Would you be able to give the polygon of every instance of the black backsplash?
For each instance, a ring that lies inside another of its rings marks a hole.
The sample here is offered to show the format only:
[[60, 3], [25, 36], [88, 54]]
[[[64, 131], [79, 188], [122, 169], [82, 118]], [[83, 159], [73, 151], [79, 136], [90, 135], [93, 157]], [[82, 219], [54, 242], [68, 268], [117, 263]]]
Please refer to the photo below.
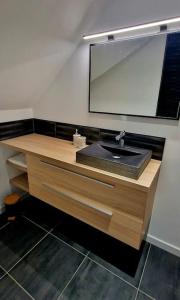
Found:
[[78, 129], [78, 133], [82, 135], [82, 136], [86, 136], [87, 144], [90, 144], [94, 142], [99, 140], [99, 129], [97, 128], [85, 126], [83, 126], [72, 124], [60, 123], [56, 123], [56, 137], [59, 138], [68, 140], [72, 141], [73, 135], [75, 133], [76, 129]]
[[56, 136], [55, 131], [56, 133], [56, 123], [52, 121], [41, 120], [39, 119], [34, 119], [34, 132], [40, 134], [49, 136], [54, 137]]
[[[38, 119], [30, 119], [24, 120], [10, 122], [0, 123], [0, 140], [4, 140], [10, 138], [32, 133], [34, 132], [40, 134], [67, 140], [72, 141], [76, 128], [80, 134], [86, 136], [87, 140], [87, 144], [99, 141], [111, 142], [115, 142], [115, 136], [119, 134], [119, 131], [104, 129], [93, 127], [83, 126], [74, 124], [62, 123], [57, 122]], [[165, 142], [165, 138], [138, 134], [126, 132], [125, 139], [125, 145], [143, 148], [147, 149], [152, 150], [152, 158], [159, 160], [162, 160], [163, 153]]]
[[23, 120], [8, 122], [0, 123], [0, 140], [3, 140], [19, 136], [32, 133], [34, 132], [34, 125], [33, 127], [34, 120], [32, 119], [26, 119], [28, 120]]
[[[119, 134], [119, 131], [104, 129], [93, 127], [83, 126], [74, 124], [54, 122], [36, 119], [34, 121], [34, 129], [36, 133], [38, 133], [63, 139], [67, 140], [72, 141], [76, 128], [80, 134], [86, 136], [87, 140], [87, 145], [97, 141], [115, 142], [115, 136]], [[163, 153], [165, 142], [165, 138], [138, 134], [126, 132], [125, 140], [125, 144], [131, 146], [152, 150], [152, 157], [158, 160], [162, 160]]]

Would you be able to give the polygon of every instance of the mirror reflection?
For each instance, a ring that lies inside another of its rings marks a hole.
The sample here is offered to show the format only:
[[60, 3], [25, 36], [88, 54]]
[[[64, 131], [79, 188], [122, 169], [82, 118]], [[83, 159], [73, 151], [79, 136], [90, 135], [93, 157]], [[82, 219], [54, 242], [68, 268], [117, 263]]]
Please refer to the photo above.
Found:
[[[156, 117], [164, 117], [177, 118], [179, 103], [177, 103], [176, 107], [173, 111], [172, 115], [168, 116], [167, 112], [163, 112], [162, 101], [167, 106], [167, 99], [160, 99], [164, 64], [165, 54], [167, 50], [167, 34], [162, 34], [160, 35], [144, 37], [127, 40], [91, 45], [90, 58], [90, 112], [96, 112], [143, 116]], [[179, 56], [180, 54], [180, 46], [179, 48]], [[162, 100], [158, 103], [158, 99]]]

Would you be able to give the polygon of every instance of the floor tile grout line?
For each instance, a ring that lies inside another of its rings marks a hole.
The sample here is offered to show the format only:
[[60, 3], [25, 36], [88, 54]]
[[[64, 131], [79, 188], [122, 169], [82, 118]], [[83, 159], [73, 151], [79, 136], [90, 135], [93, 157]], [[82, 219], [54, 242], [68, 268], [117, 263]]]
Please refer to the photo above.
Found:
[[10, 222], [7, 222], [7, 223], [1, 226], [0, 229], [1, 230], [6, 227], [6, 226], [10, 224]]
[[92, 261], [104, 269], [109, 272], [113, 275], [115, 276], [124, 282], [137, 290], [137, 287], [132, 284], [126, 280], [122, 277], [116, 274], [109, 269], [104, 266], [100, 263], [96, 261], [88, 256], [88, 259]]
[[40, 225], [33, 221], [29, 218], [23, 215], [24, 218], [28, 220], [28, 221], [32, 223], [38, 227], [42, 229], [46, 232], [48, 233], [52, 236], [65, 244], [76, 251], [84, 256], [86, 256], [86, 254], [85, 254], [71, 245], [66, 242], [62, 239], [54, 234], [52, 232], [56, 226], [53, 227], [53, 229], [52, 227], [50, 231], [48, 231], [45, 229]]
[[74, 273], [71, 278], [68, 282], [64, 288], [61, 292], [57, 299], [58, 300], [60, 300], [62, 295], [66, 289], [72, 281], [76, 275], [83, 264], [88, 257], [89, 251], [88, 252], [85, 257], [84, 257], [82, 261]]
[[149, 256], [151, 248], [151, 244], [150, 244], [147, 255], [144, 265], [144, 266], [141, 276], [137, 289], [137, 292], [134, 300], [137, 300], [139, 289], [140, 291], [140, 287], [142, 280], [145, 270]]
[[0, 264], [1, 269], [5, 272], [5, 274], [11, 278], [16, 284], [16, 285], [20, 286], [18, 287], [21, 288], [32, 300], [36, 300], [35, 299], [22, 285], [17, 281], [16, 280], [11, 274], [9, 274]]
[[38, 242], [25, 253], [8, 271], [5, 272], [9, 272], [8, 273], [12, 271], [23, 259], [37, 247], [49, 234], [49, 232], [47, 232]]
[[[35, 225], [46, 232], [49, 232], [49, 230], [47, 230], [43, 227], [29, 218], [24, 215], [23, 214], [23, 218], [24, 218], [28, 221]], [[51, 228], [52, 231], [54, 228]]]
[[144, 265], [144, 266], [141, 276], [138, 287], [139, 290], [140, 288], [140, 287], [142, 280], [145, 270], [148, 260], [151, 248], [151, 244], [150, 244], [147, 255]]
[[[94, 260], [88, 256], [90, 252], [89, 250], [88, 254], [85, 254], [80, 251], [71, 245], [66, 242], [62, 239], [51, 232], [49, 232], [49, 236], [50, 235], [57, 239], [65, 244], [79, 253], [86, 257], [87, 255], [89, 259], [97, 264], [108, 271], [112, 274], [114, 275], [129, 285], [136, 289], [138, 288], [136, 287], [124, 279], [113, 272], [99, 263]], [[28, 218], [24, 216], [28, 220], [34, 224], [41, 228], [41, 226], [37, 224], [35, 224], [37, 223]], [[52, 231], [54, 229], [53, 227]]]
[[[40, 225], [33, 221], [29, 218], [23, 215], [24, 218], [38, 227], [44, 230], [47, 234], [46, 237], [49, 233], [50, 236], [52, 236], [58, 240], [62, 242], [74, 250], [82, 255], [86, 258], [86, 257], [95, 263], [103, 268], [109, 272], [113, 275], [117, 277], [124, 282], [137, 290], [137, 295], [138, 293], [139, 287], [140, 285], [137, 287], [132, 284], [124, 279], [123, 277], [119, 276], [110, 270], [88, 256], [90, 252], [90, 251], [86, 254], [85, 254], [74, 247], [68, 243], [64, 241], [64, 240], [52, 233], [52, 232], [57, 225], [53, 227], [50, 231], [48, 231]], [[147, 260], [150, 251], [151, 243], [150, 245], [147, 256], [146, 260]], [[143, 294], [145, 294], [154, 300], [151, 296], [145, 293]], [[135, 299], [136, 300], [137, 296]], [[146, 261], [144, 262], [146, 263]], [[141, 279], [140, 280], [141, 282]]]
[[[1, 266], [0, 266], [5, 273], [0, 279], [0, 280], [4, 278], [6, 275], [6, 273], [10, 277], [26, 292], [32, 297], [23, 287], [19, 284], [18, 283], [9, 273], [12, 269], [28, 255], [34, 248], [38, 245], [49, 235], [50, 235], [59, 240], [76, 251], [83, 255], [84, 257], [83, 261], [81, 263], [74, 274], [73, 275], [70, 281], [67, 285], [69, 285], [69, 284], [74, 277], [75, 275], [78, 271], [80, 267], [85, 260], [87, 258], [106, 270], [118, 278], [123, 281], [137, 290], [135, 298], [135, 300], [137, 299], [137, 296], [139, 291], [144, 294], [148, 296], [150, 299], [154, 300], [156, 299], [146, 293], [140, 289], [140, 287], [144, 273], [147, 262], [149, 256], [151, 245], [150, 243], [150, 245], [146, 259], [142, 273], [138, 287], [136, 287], [127, 281], [99, 263], [88, 256], [90, 252], [89, 250], [88, 253], [86, 255], [69, 244], [57, 236], [52, 233], [52, 232], [56, 226], [52, 227], [49, 231], [44, 228], [40, 225], [33, 221], [29, 218], [24, 215], [23, 214], [23, 218], [24, 218], [33, 224], [41, 229], [46, 232], [46, 234], [26, 253], [24, 255], [20, 260], [7, 271]], [[8, 222], [1, 227], [0, 226], [0, 230], [10, 224], [10, 222]], [[63, 291], [58, 298], [62, 295]], [[64, 291], [66, 287], [62, 290]]]
[[73, 249], [77, 252], [84, 256], [88, 255], [86, 254], [85, 254], [71, 245], [67, 242], [66, 242], [62, 239], [51, 232], [48, 234], [50, 235], [62, 242], [68, 246]]
[[139, 292], [145, 295], [151, 299], [152, 300], [156, 300], [156, 299], [145, 292], [143, 290], [139, 289]]
[[38, 227], [46, 232], [50, 232], [48, 231], [53, 230], [59, 225], [57, 223], [56, 225], [51, 227], [51, 229], [49, 229], [49, 230], [45, 228], [39, 224], [28, 217], [24, 215], [23, 214], [23, 218], [24, 218], [30, 222]]
[[[0, 278], [0, 282], [6, 275], [6, 273], [4, 273]], [[1, 266], [0, 265], [0, 267], [1, 267]], [[3, 269], [2, 268], [2, 270], [3, 270]]]

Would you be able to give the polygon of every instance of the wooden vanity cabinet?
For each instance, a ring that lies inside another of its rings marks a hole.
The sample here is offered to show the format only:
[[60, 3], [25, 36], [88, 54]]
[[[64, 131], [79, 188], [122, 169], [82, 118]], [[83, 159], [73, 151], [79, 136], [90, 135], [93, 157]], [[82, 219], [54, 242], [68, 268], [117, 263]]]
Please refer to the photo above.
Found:
[[125, 185], [120, 181], [102, 174], [95, 175], [90, 169], [83, 172], [79, 170], [75, 170], [68, 165], [53, 160], [32, 155], [27, 155], [29, 190], [30, 194], [67, 213], [124, 242], [138, 249], [139, 248], [147, 227], [150, 218], [153, 200], [153, 188], [155, 191], [156, 181], [156, 176], [152, 186], [149, 191], [145, 191]]
[[[153, 203], [159, 172], [161, 162], [156, 160], [151, 159], [149, 163], [138, 180], [125, 177], [95, 168], [76, 163], [76, 149], [71, 142], [36, 134], [29, 134], [29, 135], [18, 137], [1, 142], [2, 144], [25, 154], [27, 162], [27, 175], [26, 179], [23, 174], [23, 180], [28, 179], [26, 186], [30, 194], [55, 207], [75, 217], [109, 235], [139, 250], [143, 238], [147, 230], [151, 215]], [[18, 177], [13, 181], [16, 185], [20, 182]]]

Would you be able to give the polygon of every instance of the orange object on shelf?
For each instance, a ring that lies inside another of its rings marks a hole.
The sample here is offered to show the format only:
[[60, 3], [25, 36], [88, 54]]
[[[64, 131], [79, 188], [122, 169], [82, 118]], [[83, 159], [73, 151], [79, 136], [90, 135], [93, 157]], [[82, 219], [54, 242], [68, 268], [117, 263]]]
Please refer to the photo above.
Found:
[[4, 202], [5, 205], [13, 205], [17, 203], [20, 199], [21, 198], [20, 195], [17, 194], [17, 193], [13, 193], [5, 197]]
[[13, 193], [9, 195], [4, 198], [4, 203], [6, 208], [7, 220], [10, 221], [15, 221], [16, 219], [16, 217], [18, 213], [18, 202], [20, 201], [21, 197], [20, 195], [16, 193]]

